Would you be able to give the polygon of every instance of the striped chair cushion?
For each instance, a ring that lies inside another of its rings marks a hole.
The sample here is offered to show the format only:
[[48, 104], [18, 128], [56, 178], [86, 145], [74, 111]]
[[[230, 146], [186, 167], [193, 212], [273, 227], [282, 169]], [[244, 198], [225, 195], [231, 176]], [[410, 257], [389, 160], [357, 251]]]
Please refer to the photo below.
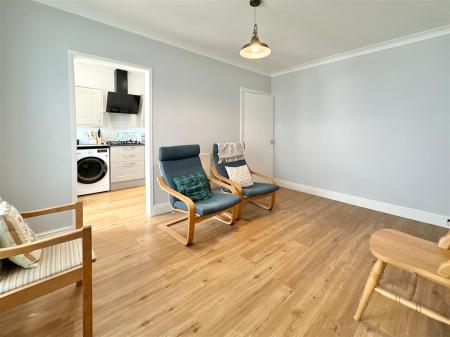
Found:
[[[77, 239], [42, 249], [42, 253], [41, 258], [37, 267], [29, 269], [22, 268], [8, 261], [4, 263], [0, 271], [0, 295], [7, 292], [43, 279], [69, 269], [82, 265], [82, 239]], [[95, 260], [94, 255], [92, 260]]]

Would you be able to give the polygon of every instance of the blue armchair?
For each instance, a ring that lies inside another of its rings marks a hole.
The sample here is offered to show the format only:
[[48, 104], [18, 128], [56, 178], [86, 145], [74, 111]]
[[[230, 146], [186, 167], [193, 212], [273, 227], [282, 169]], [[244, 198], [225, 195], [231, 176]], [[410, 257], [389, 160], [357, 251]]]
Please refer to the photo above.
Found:
[[[207, 176], [208, 180], [216, 184], [229, 190], [231, 193], [224, 193], [212, 191], [212, 196], [207, 199], [195, 202], [188, 197], [178, 192], [174, 183], [173, 178], [194, 173], [200, 171], [204, 173], [199, 156], [200, 150], [200, 145], [181, 145], [183, 146], [160, 147], [159, 152], [160, 169], [162, 176], [157, 178], [160, 188], [170, 195], [170, 204], [173, 210], [187, 214], [186, 216], [166, 224], [160, 225], [160, 228], [185, 245], [189, 245], [193, 242], [194, 236], [195, 224], [212, 217], [227, 224], [233, 224], [236, 220], [238, 213], [238, 205], [241, 200], [239, 194], [235, 188], [213, 178]], [[170, 227], [171, 226], [187, 219], [188, 226], [187, 239]]]
[[[238, 208], [238, 214], [237, 219], [240, 219], [242, 203], [250, 203], [267, 210], [271, 210], [274, 206], [276, 197], [276, 192], [279, 188], [274, 179], [257, 172], [249, 168], [252, 175], [258, 176], [270, 183], [254, 182], [254, 185], [247, 187], [243, 187], [239, 184], [229, 179], [226, 169], [224, 164], [219, 163], [218, 150], [218, 144], [213, 144], [211, 171], [214, 176], [220, 181], [232, 186], [238, 191], [239, 195], [242, 199], [241, 203]], [[254, 200], [270, 196], [271, 199], [269, 205], [264, 205]], [[247, 165], [245, 159], [243, 159], [238, 161], [226, 164], [230, 166], [238, 166]]]

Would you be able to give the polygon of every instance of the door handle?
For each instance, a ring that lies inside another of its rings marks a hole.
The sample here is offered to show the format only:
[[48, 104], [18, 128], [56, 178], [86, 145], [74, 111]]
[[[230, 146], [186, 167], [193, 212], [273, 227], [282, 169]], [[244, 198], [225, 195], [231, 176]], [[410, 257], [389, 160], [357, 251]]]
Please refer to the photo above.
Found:
[[271, 139], [270, 142], [271, 145], [274, 145], [274, 139]]

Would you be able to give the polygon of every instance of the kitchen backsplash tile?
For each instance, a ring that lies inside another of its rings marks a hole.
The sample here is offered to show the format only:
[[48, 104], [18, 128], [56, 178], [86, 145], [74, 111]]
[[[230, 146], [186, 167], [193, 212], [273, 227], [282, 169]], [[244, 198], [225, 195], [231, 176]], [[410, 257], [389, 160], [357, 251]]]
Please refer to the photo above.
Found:
[[89, 136], [93, 131], [96, 135], [100, 127], [102, 138], [103, 142], [110, 140], [134, 140], [143, 141], [145, 134], [144, 128], [139, 128], [121, 129], [115, 130], [108, 128], [101, 127], [85, 126], [87, 127], [77, 127], [77, 138], [81, 144], [89, 144], [91, 140]]

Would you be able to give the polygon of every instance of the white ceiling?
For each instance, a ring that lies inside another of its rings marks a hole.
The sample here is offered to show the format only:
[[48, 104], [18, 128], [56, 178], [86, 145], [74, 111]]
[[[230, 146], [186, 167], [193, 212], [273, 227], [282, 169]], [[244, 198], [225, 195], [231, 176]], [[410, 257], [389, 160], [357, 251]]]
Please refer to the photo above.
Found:
[[257, 11], [260, 38], [272, 48], [272, 55], [263, 60], [247, 60], [240, 57], [239, 48], [250, 39], [253, 22], [253, 11], [247, 0], [73, 0], [37, 0], [45, 4], [179, 47], [260, 72], [269, 74], [318, 59], [443, 26], [450, 24], [450, 0], [428, 1], [397, 0], [393, 1], [363, 0], [341, 1], [333, 0], [319, 1], [300, 1], [266, 0]]

